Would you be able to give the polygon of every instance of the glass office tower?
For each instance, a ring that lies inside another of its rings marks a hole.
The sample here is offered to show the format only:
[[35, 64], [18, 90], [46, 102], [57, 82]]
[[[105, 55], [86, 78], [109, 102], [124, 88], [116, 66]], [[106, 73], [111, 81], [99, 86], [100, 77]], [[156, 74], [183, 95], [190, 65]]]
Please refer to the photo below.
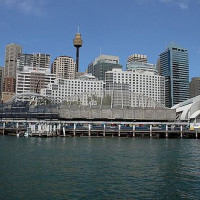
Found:
[[104, 80], [105, 82], [105, 74], [107, 71], [111, 71], [115, 68], [122, 69], [122, 65], [119, 64], [119, 58], [118, 56], [106, 55], [101, 55], [95, 59], [90, 65], [89, 63], [88, 69], [88, 73], [90, 73], [97, 78], [99, 79], [97, 80]]
[[162, 53], [160, 54], [159, 63], [160, 70], [160, 75], [165, 76], [165, 105], [166, 107], [170, 107], [186, 100], [189, 99], [189, 68], [188, 53], [187, 49], [181, 47], [176, 44], [172, 43], [166, 48], [166, 50]]

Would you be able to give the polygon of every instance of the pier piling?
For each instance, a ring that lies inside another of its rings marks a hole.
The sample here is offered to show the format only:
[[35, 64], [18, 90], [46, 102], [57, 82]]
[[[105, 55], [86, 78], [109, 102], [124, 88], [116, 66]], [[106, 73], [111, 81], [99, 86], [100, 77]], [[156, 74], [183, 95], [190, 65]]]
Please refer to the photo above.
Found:
[[74, 123], [73, 135], [76, 136], [76, 124]]
[[106, 125], [104, 123], [103, 127], [104, 127], [103, 135], [105, 138], [106, 129]]
[[65, 130], [65, 126], [63, 126], [63, 134], [64, 138], [66, 135]]
[[17, 121], [16, 126], [16, 134], [18, 134], [19, 130], [19, 123]]
[[3, 137], [5, 133], [5, 121], [3, 124]]
[[90, 138], [91, 134], [91, 124], [88, 124], [88, 135]]
[[59, 122], [57, 129], [57, 135], [60, 135], [61, 125]]
[[133, 137], [135, 137], [135, 125], [133, 125]]
[[168, 125], [166, 123], [166, 138], [168, 138]]
[[122, 136], [121, 135], [121, 125], [119, 123], [118, 128], [118, 137]]
[[150, 125], [150, 138], [152, 138], [152, 125]]
[[180, 129], [181, 133], [180, 131], [180, 136], [182, 139], [183, 135], [183, 126], [181, 124]]

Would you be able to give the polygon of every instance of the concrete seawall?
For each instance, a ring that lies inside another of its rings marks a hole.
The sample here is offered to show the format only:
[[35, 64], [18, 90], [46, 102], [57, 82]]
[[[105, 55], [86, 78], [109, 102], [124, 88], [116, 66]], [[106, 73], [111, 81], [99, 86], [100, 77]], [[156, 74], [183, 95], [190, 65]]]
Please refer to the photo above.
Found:
[[59, 114], [60, 118], [67, 119], [114, 119], [133, 120], [154, 121], [154, 120], [159, 121], [174, 121], [176, 118], [176, 112], [174, 109], [158, 108], [117, 108], [117, 107], [110, 109], [112, 108], [106, 107], [99, 107], [91, 106], [93, 107], [85, 106], [80, 107], [76, 106], [70, 106], [72, 107], [66, 106], [62, 106], [59, 111]]

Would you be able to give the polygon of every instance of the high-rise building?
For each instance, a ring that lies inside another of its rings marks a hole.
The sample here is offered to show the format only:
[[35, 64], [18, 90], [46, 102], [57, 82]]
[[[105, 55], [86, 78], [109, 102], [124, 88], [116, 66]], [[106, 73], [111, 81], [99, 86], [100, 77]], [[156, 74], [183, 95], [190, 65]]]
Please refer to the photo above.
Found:
[[35, 69], [39, 68], [46, 69], [50, 69], [50, 56], [49, 54], [35, 53], [33, 54], [20, 54], [17, 59], [17, 72], [19, 72], [23, 71], [25, 66], [32, 67]]
[[3, 87], [4, 75], [4, 67], [0, 67], [0, 99], [2, 96]]
[[160, 54], [159, 62], [160, 68], [160, 72], [162, 76], [165, 76], [165, 103], [166, 107], [171, 107], [176, 104], [178, 104], [188, 99], [189, 99], [189, 68], [188, 53], [187, 49], [181, 47], [176, 44], [171, 43], [166, 49], [164, 52]]
[[105, 80], [105, 73], [108, 71], [112, 71], [113, 67], [114, 68], [122, 69], [122, 67], [119, 63], [119, 58], [118, 56], [102, 55], [97, 58], [90, 64], [89, 63], [88, 69], [88, 73], [90, 73], [97, 78], [99, 79], [97, 80]]
[[145, 63], [132, 61], [132, 63], [131, 61], [127, 67], [127, 70], [135, 70], [143, 72], [143, 71], [148, 72], [146, 71], [153, 72], [154, 74], [158, 74], [158, 70], [156, 69], [156, 65], [148, 63]]
[[43, 88], [47, 88], [47, 87], [49, 83], [53, 83], [56, 78], [56, 76], [55, 75], [50, 73], [49, 69], [39, 68], [35, 69], [32, 67], [25, 67], [23, 71], [17, 74], [16, 87], [16, 92], [17, 94], [27, 92], [33, 92], [40, 93], [40, 90]]
[[159, 75], [161, 75], [161, 70], [160, 63], [160, 59], [159, 57], [156, 64], [156, 68], [157, 70]]
[[106, 72], [106, 81], [105, 88], [107, 93], [112, 95], [113, 103], [113, 105], [121, 105], [135, 107], [150, 107], [154, 106], [156, 101], [159, 104], [163, 104], [164, 106], [164, 98], [165, 100], [164, 93], [165, 88], [164, 83], [164, 77], [157, 74], [156, 71], [150, 70], [134, 70], [122, 71], [122, 69], [114, 69], [111, 71]]
[[56, 75], [57, 78], [68, 79], [73, 79], [75, 78], [76, 70], [75, 72], [76, 68], [76, 64], [73, 58], [68, 56], [60, 56], [56, 58], [53, 62], [51, 68], [51, 72]]
[[50, 69], [50, 56], [49, 54], [35, 53], [33, 55], [33, 68], [39, 68]]
[[8, 78], [4, 78], [3, 85], [2, 100], [4, 102], [5, 102], [13, 96], [15, 95], [16, 87], [16, 78], [14, 77], [6, 77]]
[[27, 66], [32, 67], [33, 65], [33, 54], [20, 54], [17, 59], [17, 69], [16, 71], [17, 73], [23, 71], [25, 66]]
[[196, 96], [200, 95], [200, 77], [196, 77], [192, 78], [192, 79], [190, 83], [190, 98], [192, 98]]
[[127, 59], [127, 64], [126, 65], [128, 70], [130, 64], [133, 62], [136, 62], [147, 63], [147, 56], [146, 55], [136, 54], [132, 54], [134, 55], [130, 55]]
[[4, 77], [3, 90], [5, 92], [10, 92], [14, 93], [16, 88], [16, 79], [13, 77], [7, 78], [9, 77], [5, 78]]
[[7, 78], [14, 77], [15, 79], [16, 75], [17, 61], [18, 56], [22, 53], [22, 47], [18, 45], [11, 43], [13, 44], [10, 44], [6, 46], [5, 59], [5, 65], [4, 76], [5, 78], [9, 77]]
[[16, 78], [17, 62], [18, 55], [19, 56], [22, 52], [22, 47], [16, 44], [11, 43], [6, 46], [5, 54], [5, 58], [4, 75], [4, 79], [3, 88], [2, 97], [3, 103], [15, 94]]

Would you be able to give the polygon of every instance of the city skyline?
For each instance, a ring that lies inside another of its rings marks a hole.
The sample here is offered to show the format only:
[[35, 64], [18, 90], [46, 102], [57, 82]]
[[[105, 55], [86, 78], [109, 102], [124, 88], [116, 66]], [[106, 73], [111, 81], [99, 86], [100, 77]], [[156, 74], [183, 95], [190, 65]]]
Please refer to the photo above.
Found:
[[0, 65], [4, 67], [5, 51], [6, 44], [15, 43], [21, 45], [23, 49], [23, 53], [32, 53], [37, 52], [51, 54], [51, 64], [56, 57], [63, 55], [72, 56], [75, 60], [76, 54], [76, 50], [73, 45], [73, 40], [79, 26], [83, 41], [83, 45], [80, 51], [80, 71], [85, 71], [91, 62], [102, 53], [102, 54], [119, 56], [123, 69], [125, 69], [128, 56], [135, 54], [144, 54], [148, 56], [149, 63], [156, 64], [159, 54], [165, 50], [167, 45], [172, 41], [188, 49], [189, 55], [190, 78], [200, 75], [196, 70], [200, 65], [200, 43], [198, 43], [198, 38], [200, 31], [198, 27], [200, 16], [198, 12], [200, 5], [200, 1], [177, 0], [176, 2], [168, 0], [127, 0], [109, 1], [109, 3], [105, 1], [78, 0], [72, 1], [73, 0], [61, 1], [58, 5], [54, 1], [40, 0], [25, 0], [12, 1], [8, 0], [0, 1], [0, 17], [5, 20], [0, 22], [1, 37], [0, 38]]

